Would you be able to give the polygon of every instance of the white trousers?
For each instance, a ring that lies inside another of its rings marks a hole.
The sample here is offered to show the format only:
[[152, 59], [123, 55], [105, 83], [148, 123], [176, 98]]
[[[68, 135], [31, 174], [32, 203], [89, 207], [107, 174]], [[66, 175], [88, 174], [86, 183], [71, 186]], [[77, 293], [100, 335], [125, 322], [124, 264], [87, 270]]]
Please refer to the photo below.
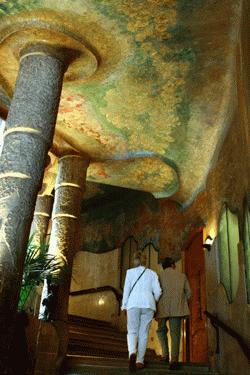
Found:
[[144, 358], [147, 346], [148, 336], [150, 325], [153, 318], [154, 312], [152, 309], [146, 308], [132, 308], [127, 311], [127, 340], [128, 346], [129, 356], [133, 353], [137, 353], [137, 357], [136, 362], [144, 363]]

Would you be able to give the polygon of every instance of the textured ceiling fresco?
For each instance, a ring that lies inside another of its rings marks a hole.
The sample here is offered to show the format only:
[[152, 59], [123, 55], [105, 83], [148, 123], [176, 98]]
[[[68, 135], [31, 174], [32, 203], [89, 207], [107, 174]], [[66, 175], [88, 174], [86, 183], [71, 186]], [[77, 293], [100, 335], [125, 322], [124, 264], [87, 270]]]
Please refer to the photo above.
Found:
[[6, 113], [12, 96], [18, 68], [17, 53], [27, 43], [41, 41], [51, 44], [70, 46], [81, 54], [69, 68], [65, 78], [60, 105], [53, 148], [57, 156], [71, 149], [89, 155], [91, 159], [88, 175], [88, 181], [152, 192], [156, 197], [171, 197], [185, 205], [192, 201], [200, 190], [204, 188], [207, 174], [213, 163], [232, 118], [236, 93], [234, 89], [235, 77], [235, 54], [240, 16], [241, 2], [226, 0], [68, 0], [26, 0], [0, 1], [0, 105], [2, 114]]

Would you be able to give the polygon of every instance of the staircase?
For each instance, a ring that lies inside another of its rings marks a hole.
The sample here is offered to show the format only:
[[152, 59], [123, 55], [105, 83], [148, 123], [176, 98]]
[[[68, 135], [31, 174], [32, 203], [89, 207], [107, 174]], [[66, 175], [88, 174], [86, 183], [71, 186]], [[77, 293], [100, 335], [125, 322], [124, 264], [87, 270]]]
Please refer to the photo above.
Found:
[[[99, 358], [88, 357], [82, 358], [79, 356], [69, 356], [67, 361], [67, 365], [65, 369], [64, 375], [121, 375], [130, 374], [128, 367], [128, 361], [120, 359], [103, 358], [99, 357]], [[209, 367], [205, 365], [200, 365], [192, 364], [194, 365], [183, 364], [180, 369], [176, 371], [172, 371], [168, 369], [168, 364], [162, 363], [158, 361], [154, 361], [147, 363], [145, 369], [136, 371], [142, 375], [174, 374], [185, 375], [212, 375], [216, 374], [210, 371], [209, 372]]]
[[[128, 356], [126, 338], [126, 333], [120, 332], [107, 322], [86, 318], [79, 317], [70, 315], [68, 324], [69, 326], [69, 339], [68, 352], [64, 368], [64, 375], [118, 375], [129, 374], [128, 365]], [[197, 364], [183, 364], [178, 371], [169, 371], [167, 363], [160, 362], [153, 350], [147, 350], [145, 358], [146, 368], [138, 371], [143, 375], [172, 374], [176, 372], [181, 375], [209, 375], [213, 374], [207, 365]]]
[[[90, 357], [118, 358], [127, 360], [128, 356], [126, 334], [125, 332], [120, 332], [108, 322], [102, 321], [70, 315], [68, 323], [69, 329], [69, 335], [68, 356], [80, 356], [81, 358]], [[152, 350], [147, 350], [146, 359], [151, 360], [156, 358], [155, 352]]]
[[68, 355], [79, 355], [81, 358], [90, 356], [92, 357], [119, 358], [127, 358], [128, 354], [127, 355], [126, 333], [120, 332], [116, 329], [109, 322], [102, 321], [70, 315], [68, 323], [69, 327], [69, 336]]

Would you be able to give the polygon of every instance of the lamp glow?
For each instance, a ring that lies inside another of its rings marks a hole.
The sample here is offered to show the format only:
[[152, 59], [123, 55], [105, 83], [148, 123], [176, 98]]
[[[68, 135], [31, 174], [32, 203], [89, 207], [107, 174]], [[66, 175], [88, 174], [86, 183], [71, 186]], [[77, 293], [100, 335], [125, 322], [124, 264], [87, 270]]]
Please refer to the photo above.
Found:
[[105, 302], [103, 298], [101, 297], [98, 301], [98, 305], [100, 306], [104, 305]]
[[203, 243], [203, 248], [209, 251], [211, 251], [211, 248], [213, 243], [213, 239], [209, 234], [206, 238], [204, 245]]

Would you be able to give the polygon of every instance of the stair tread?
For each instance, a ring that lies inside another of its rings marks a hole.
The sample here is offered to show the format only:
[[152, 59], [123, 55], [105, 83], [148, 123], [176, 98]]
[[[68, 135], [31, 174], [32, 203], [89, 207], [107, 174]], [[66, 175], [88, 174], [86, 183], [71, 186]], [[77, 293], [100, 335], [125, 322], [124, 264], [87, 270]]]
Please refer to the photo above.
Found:
[[113, 327], [111, 323], [107, 321], [99, 320], [91, 318], [74, 315], [68, 315], [68, 323], [77, 323], [77, 322], [85, 324], [91, 324], [94, 326], [100, 326], [109, 327]]
[[[127, 349], [122, 351], [109, 349], [103, 349], [103, 347], [98, 348], [94, 346], [88, 345], [90, 346], [80, 347], [73, 347], [69, 346], [68, 351], [68, 355], [71, 356], [80, 358], [80, 361], [85, 361], [85, 358], [92, 357], [98, 360], [98, 358], [103, 357], [110, 359], [114, 358], [119, 359], [126, 359], [126, 361], [128, 357], [128, 353]], [[145, 357], [147, 361], [148, 360], [153, 361], [157, 359], [155, 352], [150, 350], [147, 350]]]
[[[125, 332], [121, 332], [109, 323], [105, 322], [103, 326], [98, 326], [95, 324], [101, 322], [92, 319], [74, 316], [69, 316], [69, 318], [73, 320], [68, 322], [69, 335], [68, 354], [72, 355], [76, 355], [84, 357], [91, 355], [95, 358], [102, 356], [106, 356], [108, 358], [127, 359], [128, 355], [127, 346], [127, 336]], [[153, 350], [148, 349], [146, 355], [147, 358], [151, 360], [156, 356]]]
[[105, 333], [101, 333], [85, 331], [69, 331], [69, 336], [70, 340], [72, 337], [73, 339], [77, 338], [81, 339], [82, 337], [83, 339], [87, 337], [90, 338], [97, 340], [100, 339], [100, 340], [105, 339], [114, 341], [118, 343], [126, 343], [126, 337], [121, 337], [113, 335], [106, 335]]
[[[90, 357], [72, 356], [68, 356], [67, 361], [68, 369], [65, 375], [89, 374], [103, 374], [107, 375], [112, 374], [128, 374], [128, 360], [126, 359], [106, 358], [102, 357], [96, 358], [89, 356]], [[178, 374], [183, 375], [208, 375], [215, 374], [210, 371], [207, 364], [192, 364], [186, 363], [178, 370]], [[154, 360], [149, 362], [144, 370], [140, 371], [143, 374], [161, 374], [163, 373], [167, 374], [176, 373], [176, 371], [172, 371], [168, 369], [168, 365], [159, 361]]]
[[84, 318], [80, 320], [69, 320], [67, 321], [69, 325], [80, 325], [85, 326], [96, 327], [101, 328], [99, 327], [106, 329], [116, 329], [115, 326], [108, 322], [103, 322], [102, 324], [102, 321], [87, 319]]
[[[76, 342], [69, 342], [69, 350], [73, 350], [74, 346], [76, 348], [78, 347], [79, 349], [82, 348], [82, 349], [91, 347], [97, 349], [103, 349], [104, 347], [104, 343], [99, 343], [88, 341], [83, 342], [79, 342], [75, 341]], [[121, 346], [117, 347], [117, 345], [108, 344], [108, 350], [110, 351], [127, 352], [127, 346]], [[74, 349], [76, 350], [78, 349]]]
[[118, 332], [120, 331], [106, 330], [102, 330], [94, 329], [90, 327], [75, 326], [73, 327], [70, 326], [68, 330], [70, 335], [72, 333], [73, 334], [77, 333], [82, 334], [80, 333], [87, 334], [100, 335], [104, 336], [103, 335], [110, 337], [115, 337], [126, 340], [126, 333]]
[[[66, 369], [65, 375], [118, 375], [129, 374], [128, 367], [128, 356], [126, 338], [126, 333], [120, 331], [114, 327], [108, 322], [76, 316], [69, 316], [69, 320], [68, 324], [69, 330], [69, 339], [68, 352], [66, 360]], [[160, 361], [152, 349], [147, 349], [146, 356], [147, 365], [145, 369], [141, 370], [142, 375], [172, 374], [177, 372], [169, 370], [168, 364]], [[196, 364], [184, 363], [178, 371], [178, 375], [210, 375], [214, 373], [209, 370], [208, 364]]]

